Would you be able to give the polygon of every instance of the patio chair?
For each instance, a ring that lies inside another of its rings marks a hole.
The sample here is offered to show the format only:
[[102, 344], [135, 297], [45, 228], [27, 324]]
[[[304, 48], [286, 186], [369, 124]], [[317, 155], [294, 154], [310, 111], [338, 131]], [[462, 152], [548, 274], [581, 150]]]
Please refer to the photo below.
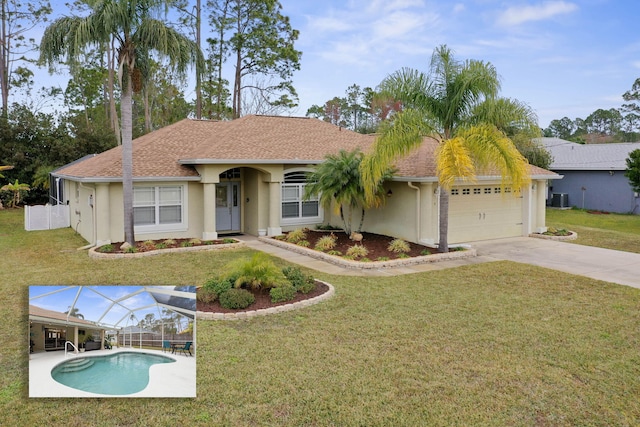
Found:
[[171, 346], [169, 341], [168, 340], [164, 340], [162, 344], [162, 348], [163, 352], [168, 351], [171, 349]]
[[185, 356], [186, 356], [186, 352], [188, 351], [189, 355], [192, 356], [193, 356], [190, 350], [192, 343], [192, 342], [188, 341], [190, 342], [186, 342], [184, 346], [176, 346], [175, 349], [178, 350], [182, 351]]

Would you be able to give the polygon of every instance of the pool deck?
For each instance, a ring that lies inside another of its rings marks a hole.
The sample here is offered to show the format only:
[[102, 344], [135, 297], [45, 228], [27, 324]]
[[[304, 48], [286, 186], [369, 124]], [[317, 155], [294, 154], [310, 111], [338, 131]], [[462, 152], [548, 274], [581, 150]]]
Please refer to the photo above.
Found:
[[[66, 359], [64, 351], [31, 353], [29, 363], [29, 397], [35, 398], [56, 397], [113, 397], [117, 398], [152, 397], [177, 397], [181, 398], [196, 397], [196, 357], [187, 356], [179, 354], [164, 353], [160, 350], [143, 350], [121, 347], [110, 350], [97, 350], [78, 354], [68, 353]], [[150, 367], [148, 386], [142, 391], [126, 395], [104, 395], [78, 390], [56, 382], [51, 375], [52, 369], [60, 362], [78, 357], [89, 357], [113, 354], [124, 351], [129, 352], [133, 351], [166, 356], [176, 359], [176, 363], [156, 364]]]

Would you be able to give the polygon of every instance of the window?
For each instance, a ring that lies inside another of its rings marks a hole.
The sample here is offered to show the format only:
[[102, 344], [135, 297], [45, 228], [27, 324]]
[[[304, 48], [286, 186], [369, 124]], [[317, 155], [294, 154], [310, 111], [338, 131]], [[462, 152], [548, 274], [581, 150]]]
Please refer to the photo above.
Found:
[[494, 187], [494, 192], [495, 194], [499, 194], [501, 193], [501, 189], [500, 187], [496, 187], [495, 189]]
[[295, 171], [284, 174], [284, 182], [281, 188], [282, 215], [282, 222], [285, 224], [292, 224], [313, 223], [322, 221], [322, 211], [320, 207], [317, 195], [311, 197], [307, 200], [303, 200], [306, 183], [306, 177], [307, 173], [303, 171]]
[[485, 187], [484, 190], [484, 194], [491, 194], [491, 188], [489, 187]]
[[473, 194], [477, 195], [481, 194], [481, 189], [479, 188], [474, 188], [473, 193]]
[[142, 230], [146, 229], [156, 231], [165, 229], [169, 229], [173, 230], [184, 225], [183, 201], [184, 191], [183, 186], [157, 186], [155, 187], [134, 187], [134, 226]]
[[459, 195], [459, 190], [457, 189], [452, 189], [450, 194], [453, 195]]
[[464, 195], [468, 195], [470, 194], [470, 190], [469, 188], [465, 188], [462, 190], [462, 194]]

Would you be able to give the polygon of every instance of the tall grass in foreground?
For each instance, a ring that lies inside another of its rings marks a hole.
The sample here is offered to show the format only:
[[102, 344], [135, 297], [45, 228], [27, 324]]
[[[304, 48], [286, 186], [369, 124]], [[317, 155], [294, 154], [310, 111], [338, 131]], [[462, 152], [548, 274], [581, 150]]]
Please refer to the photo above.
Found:
[[236, 258], [252, 256], [249, 250], [168, 255], [135, 260], [93, 260], [75, 249], [85, 243], [70, 230], [28, 233], [22, 230], [15, 212], [0, 212], [1, 301], [0, 348], [0, 418], [3, 425], [132, 426], [212, 425], [233, 426], [302, 426], [531, 425], [637, 425], [640, 421], [640, 290], [507, 261], [398, 277], [358, 278], [312, 273], [336, 286], [336, 297], [311, 308], [247, 321], [229, 322], [199, 321], [197, 328], [198, 398], [192, 399], [27, 399], [27, 285], [36, 284], [200, 284], [223, 265]]

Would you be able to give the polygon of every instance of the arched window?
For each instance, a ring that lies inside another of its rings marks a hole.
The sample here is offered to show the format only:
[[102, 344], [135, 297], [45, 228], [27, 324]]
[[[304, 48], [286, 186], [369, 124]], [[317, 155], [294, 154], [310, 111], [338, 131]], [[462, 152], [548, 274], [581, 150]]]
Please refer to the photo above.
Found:
[[285, 173], [281, 196], [282, 206], [281, 212], [282, 222], [284, 225], [303, 224], [310, 224], [322, 222], [323, 218], [323, 214], [317, 196], [312, 196], [307, 200], [303, 200], [304, 192], [306, 184], [306, 180], [308, 172], [297, 170]]

